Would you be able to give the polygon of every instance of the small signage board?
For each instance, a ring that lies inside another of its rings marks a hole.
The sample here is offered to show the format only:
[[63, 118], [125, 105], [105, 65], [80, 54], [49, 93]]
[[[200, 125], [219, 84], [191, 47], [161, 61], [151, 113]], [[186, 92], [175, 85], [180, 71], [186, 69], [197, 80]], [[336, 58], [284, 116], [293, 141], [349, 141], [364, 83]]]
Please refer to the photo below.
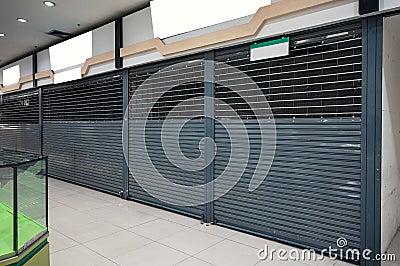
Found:
[[251, 45], [250, 60], [253, 61], [284, 56], [289, 55], [289, 40], [288, 36], [283, 38], [274, 40], [261, 43], [258, 43]]

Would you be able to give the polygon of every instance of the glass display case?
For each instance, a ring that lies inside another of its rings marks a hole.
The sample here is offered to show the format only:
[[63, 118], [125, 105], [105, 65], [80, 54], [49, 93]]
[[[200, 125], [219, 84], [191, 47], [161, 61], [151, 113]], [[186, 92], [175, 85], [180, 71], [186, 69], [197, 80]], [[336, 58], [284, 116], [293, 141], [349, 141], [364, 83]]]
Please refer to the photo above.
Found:
[[[43, 242], [43, 239], [47, 238], [48, 230], [48, 187], [47, 164], [47, 157], [39, 155], [0, 149], [0, 265], [2, 265], [2, 261], [12, 258], [16, 258], [25, 253], [30, 249], [37, 248], [39, 242]], [[47, 240], [45, 240], [43, 244], [47, 244]]]

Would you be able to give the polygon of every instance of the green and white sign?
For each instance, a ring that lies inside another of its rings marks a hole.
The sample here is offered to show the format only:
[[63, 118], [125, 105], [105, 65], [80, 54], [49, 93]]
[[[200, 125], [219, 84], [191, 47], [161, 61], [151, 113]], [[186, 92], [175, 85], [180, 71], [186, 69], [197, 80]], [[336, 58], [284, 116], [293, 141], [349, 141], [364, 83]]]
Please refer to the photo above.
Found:
[[254, 44], [250, 46], [251, 50], [250, 57], [251, 61], [255, 61], [265, 59], [279, 57], [289, 55], [289, 37], [285, 37], [285, 38], [278, 39], [266, 42]]

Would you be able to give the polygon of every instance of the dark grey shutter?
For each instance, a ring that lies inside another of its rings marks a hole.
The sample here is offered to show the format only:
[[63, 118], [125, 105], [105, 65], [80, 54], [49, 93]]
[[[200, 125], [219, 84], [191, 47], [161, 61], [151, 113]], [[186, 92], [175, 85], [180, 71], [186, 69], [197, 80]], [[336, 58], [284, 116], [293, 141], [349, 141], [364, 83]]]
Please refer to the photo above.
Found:
[[[240, 115], [249, 132], [251, 149], [250, 159], [245, 172], [236, 186], [227, 194], [214, 202], [215, 218], [217, 223], [304, 246], [322, 249], [330, 246], [334, 247], [339, 236], [348, 239], [348, 248], [360, 248], [360, 192], [361, 170], [361, 87], [362, 37], [359, 24], [328, 29], [324, 32], [314, 32], [290, 36], [290, 56], [251, 62], [249, 57], [250, 47], [246, 45], [216, 51], [216, 60], [237, 67], [251, 77], [259, 86], [268, 100], [275, 117], [277, 136], [276, 156], [268, 175], [260, 187], [255, 192], [248, 192], [249, 184], [257, 162], [261, 136], [257, 122], [252, 118], [250, 110], [227, 87], [216, 85], [216, 98], [224, 101], [232, 106]], [[216, 123], [216, 130], [217, 155], [215, 163], [215, 178], [224, 170], [231, 156], [242, 156], [238, 154], [231, 154], [228, 134], [220, 123]], [[228, 82], [231, 77], [217, 65], [216, 74], [216, 82]], [[233, 124], [239, 122], [217, 113], [217, 118]]]
[[37, 88], [32, 90], [22, 91], [1, 95], [0, 104], [0, 147], [13, 150], [36, 153], [40, 153], [40, 143], [39, 110], [39, 98]]
[[[164, 133], [165, 143], [161, 143], [161, 129], [167, 115], [174, 115], [174, 120], [168, 123], [174, 123], [187, 122], [180, 133], [179, 139], [180, 147], [172, 147], [178, 153], [180, 148], [183, 154], [189, 158], [198, 158], [200, 154], [199, 143], [204, 136], [203, 102], [194, 101], [187, 111], [176, 113], [171, 112], [176, 105], [185, 100], [204, 95], [204, 83], [200, 80], [204, 80], [204, 67], [202, 62], [198, 61], [199, 57], [195, 56], [143, 67], [131, 69], [130, 74], [131, 97], [136, 90], [142, 90], [141, 96], [143, 101], [154, 101], [155, 103], [148, 120], [144, 120], [140, 115], [130, 118], [129, 133], [129, 165], [133, 173], [149, 180], [149, 185], [157, 188], [159, 193], [170, 200], [190, 198], [194, 196], [189, 193], [179, 193], [154, 182], [154, 178], [149, 175], [149, 168], [154, 167], [164, 177], [173, 182], [181, 185], [190, 186], [204, 184], [204, 170], [194, 171], [187, 171], [176, 166], [169, 161], [163, 149], [163, 145], [171, 145], [170, 140], [176, 136]], [[170, 209], [200, 218], [203, 213], [203, 206], [185, 207], [163, 202], [147, 193], [137, 182], [130, 174], [129, 187], [129, 198]], [[153, 165], [144, 162], [143, 158], [147, 156], [146, 151], [139, 145], [137, 138], [139, 133], [134, 123], [146, 123], [146, 130], [145, 135], [147, 152]], [[169, 88], [158, 100], [154, 95], [162, 88]], [[149, 85], [145, 87], [141, 87], [144, 81], [149, 78], [156, 73]], [[198, 78], [201, 82], [192, 80], [188, 75], [192, 75]], [[186, 63], [170, 67], [180, 62]], [[177, 86], [171, 85], [177, 83], [181, 84]]]
[[100, 76], [87, 78], [81, 80], [58, 85], [54, 85], [43, 88], [43, 153], [49, 157], [49, 175], [57, 178], [76, 183], [114, 194], [118, 194], [122, 189], [122, 170], [123, 162], [122, 139], [122, 125], [123, 109], [122, 100], [123, 96], [122, 83], [122, 76], [119, 72]]

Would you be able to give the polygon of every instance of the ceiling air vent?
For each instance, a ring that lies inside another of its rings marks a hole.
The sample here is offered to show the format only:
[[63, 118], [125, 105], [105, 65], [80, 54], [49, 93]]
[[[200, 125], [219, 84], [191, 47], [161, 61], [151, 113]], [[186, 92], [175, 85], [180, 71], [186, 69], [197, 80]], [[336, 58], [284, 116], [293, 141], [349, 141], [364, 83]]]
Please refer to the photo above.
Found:
[[46, 33], [49, 35], [60, 38], [67, 38], [73, 35], [70, 34], [59, 30], [52, 29], [54, 30], [52, 30]]

